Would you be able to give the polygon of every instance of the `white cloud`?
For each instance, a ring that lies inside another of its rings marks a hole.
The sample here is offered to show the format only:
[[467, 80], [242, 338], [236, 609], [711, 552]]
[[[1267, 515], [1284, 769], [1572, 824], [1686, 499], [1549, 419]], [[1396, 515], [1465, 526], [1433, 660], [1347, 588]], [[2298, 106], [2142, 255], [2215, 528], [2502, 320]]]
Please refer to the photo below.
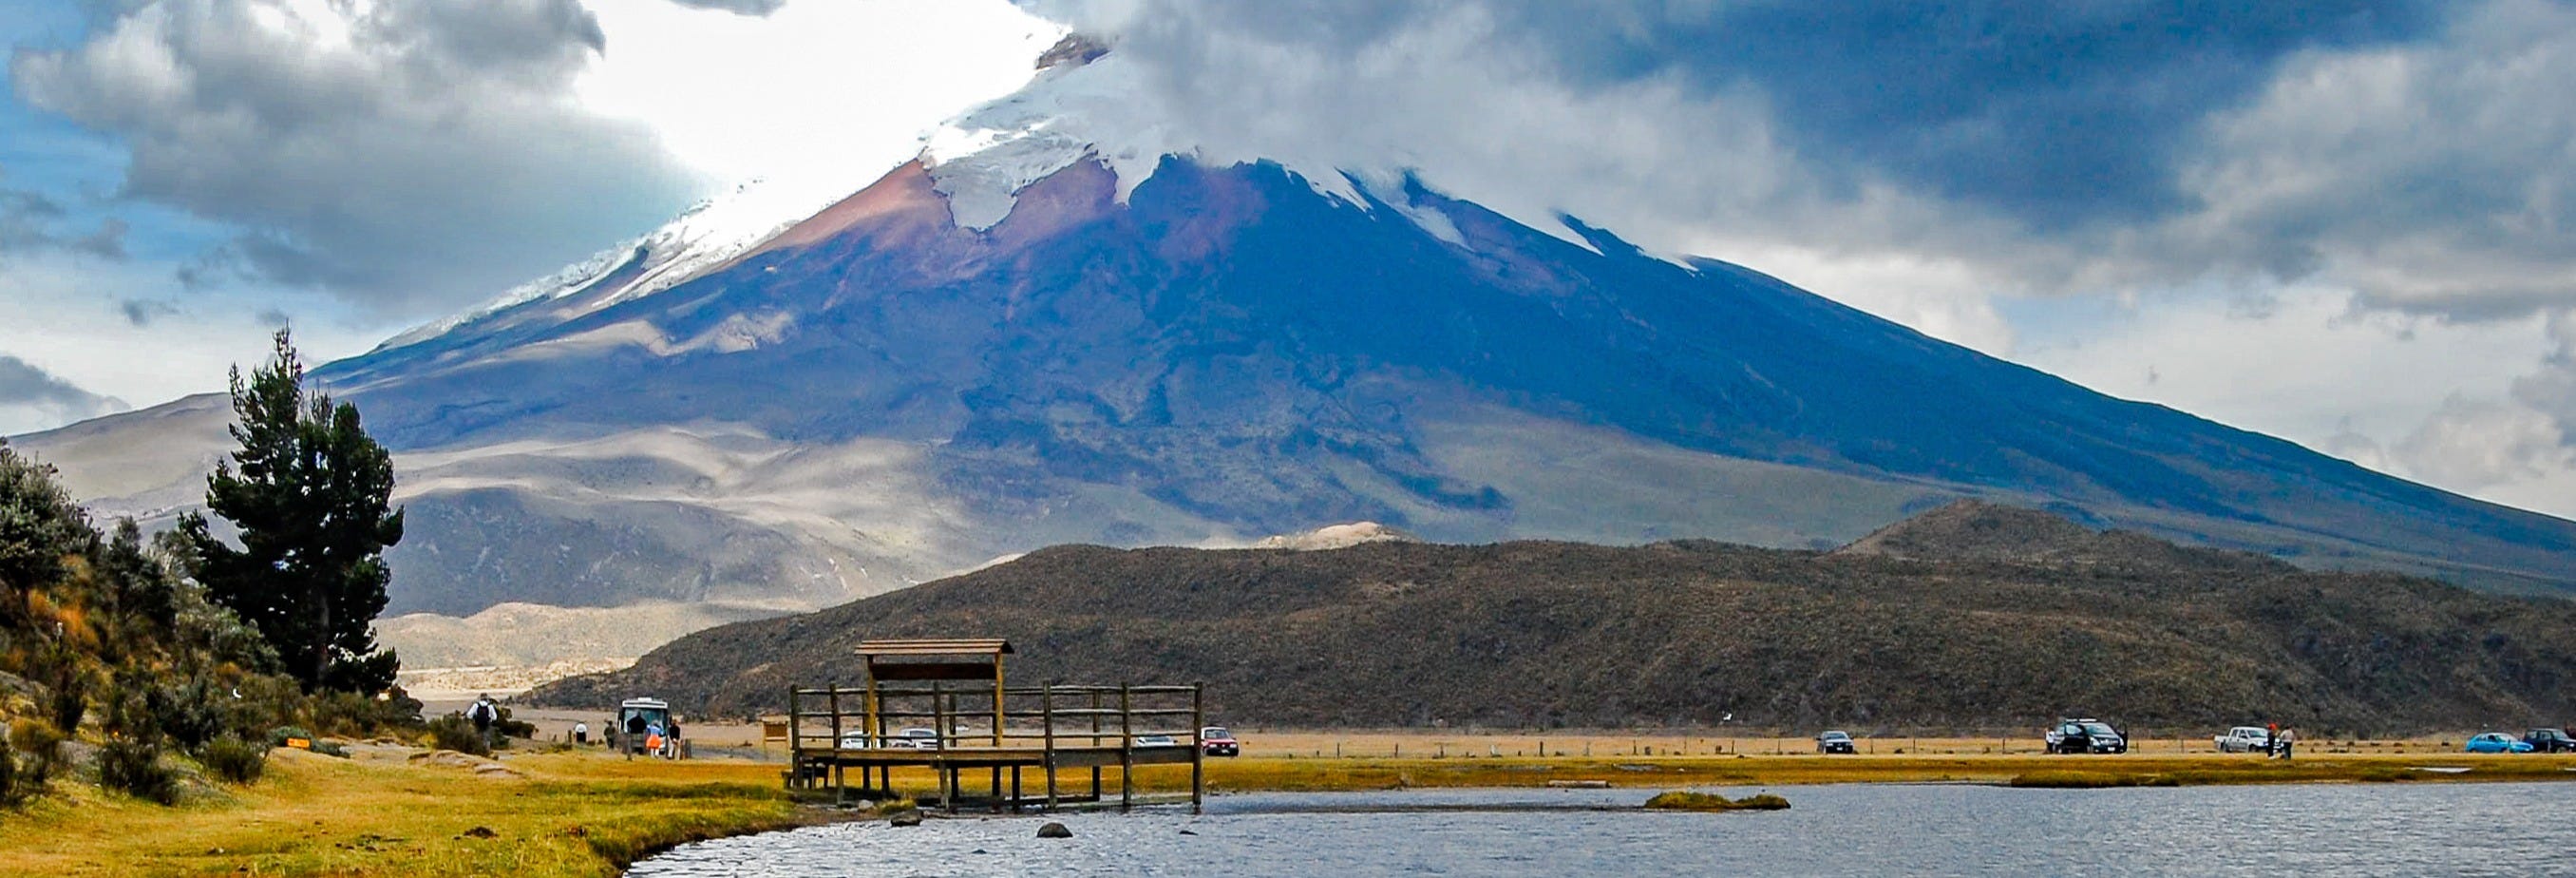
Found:
[[596, 21], [573, 0], [512, 0], [468, 6], [428, 0], [339, 3], [317, 0], [161, 0], [125, 12], [76, 49], [20, 52], [11, 61], [12, 80], [29, 103], [123, 138], [132, 152], [123, 191], [242, 228], [232, 250], [269, 281], [327, 290], [399, 314], [439, 312], [560, 264], [568, 241], [606, 241], [646, 226], [685, 203], [691, 181], [660, 152], [649, 129], [602, 119], [569, 100], [570, 81], [606, 44]]
[[2545, 412], [2520, 398], [2531, 396], [2532, 366], [2553, 351], [2552, 324], [2540, 317], [2464, 322], [2368, 309], [2351, 290], [2304, 286], [2280, 291], [2206, 288], [2143, 297], [2132, 306], [2103, 308], [2071, 319], [2028, 317], [2019, 360], [2115, 396], [2165, 404], [2237, 427], [2275, 435], [2350, 461], [2460, 493], [2562, 515], [2576, 514], [2576, 496], [2524, 490], [2527, 486], [2576, 478], [2576, 465], [2555, 445], [2562, 432]]
[[575, 83], [579, 103], [596, 113], [646, 124], [669, 155], [706, 177], [734, 183], [755, 177], [844, 179], [852, 192], [913, 155], [923, 131], [974, 104], [1006, 94], [1031, 78], [1035, 57], [1062, 35], [1062, 28], [1000, 0], [811, 0], [787, 5], [762, 18], [677, 6], [665, 0], [590, 0], [611, 46]]
[[[12, 265], [4, 276], [13, 319], [0, 321], [0, 353], [16, 355], [89, 392], [147, 406], [188, 394], [223, 390], [227, 370], [235, 364], [254, 365], [265, 356], [278, 314], [292, 314], [299, 347], [313, 363], [358, 353], [380, 340], [381, 330], [344, 305], [312, 292], [219, 296], [191, 295], [162, 266], [143, 263], [104, 265], [58, 254], [34, 256]], [[61, 412], [0, 424], [0, 431], [15, 432], [49, 428], [97, 413]], [[127, 301], [149, 302], [159, 314], [140, 325], [125, 312]], [[107, 288], [135, 297], [123, 300], [97, 294]]]
[[[590, 0], [586, 6], [527, 0], [482, 9], [425, 0], [349, 3], [296, 0], [163, 0], [122, 10], [75, 49], [20, 54], [11, 71], [45, 104], [122, 135], [134, 155], [130, 197], [172, 204], [218, 223], [191, 224], [192, 234], [245, 232], [231, 249], [193, 258], [147, 239], [126, 264], [74, 260], [78, 247], [18, 248], [0, 267], [0, 353], [23, 355], [73, 384], [144, 404], [222, 388], [225, 368], [260, 357], [276, 317], [292, 317], [302, 347], [316, 362], [361, 352], [411, 322], [460, 310], [669, 219], [684, 204], [750, 176], [784, 177], [824, 198], [855, 190], [913, 154], [920, 131], [977, 102], [1015, 89], [1061, 29], [1001, 0], [807, 0], [760, 17], [645, 0]], [[54, 427], [77, 413], [25, 412], [0, 430]]]
[[2560, 427], [2549, 416], [2518, 404], [2453, 397], [2393, 449], [2408, 471], [2429, 483], [2470, 494], [2496, 485], [2532, 481], [2570, 469], [2571, 455]]
[[2204, 207], [2129, 241], [2120, 259], [2163, 264], [2169, 271], [2250, 271], [2353, 288], [2366, 306], [2474, 319], [2576, 305], [2576, 103], [2576, 7], [2533, 0], [2495, 0], [2465, 10], [2436, 41], [2362, 51], [2307, 53], [2291, 61], [2249, 107], [2214, 118], [2181, 180]]

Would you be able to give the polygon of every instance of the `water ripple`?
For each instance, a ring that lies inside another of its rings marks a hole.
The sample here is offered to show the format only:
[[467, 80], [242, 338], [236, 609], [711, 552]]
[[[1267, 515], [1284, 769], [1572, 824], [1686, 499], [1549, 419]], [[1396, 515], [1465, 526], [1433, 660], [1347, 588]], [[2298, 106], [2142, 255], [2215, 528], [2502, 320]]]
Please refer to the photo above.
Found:
[[688, 845], [636, 865], [629, 875], [653, 878], [1092, 875], [1389, 876], [1519, 876], [1669, 874], [2144, 875], [2576, 875], [2575, 831], [2562, 804], [2570, 787], [2551, 784], [2421, 784], [2040, 790], [1971, 786], [1850, 785], [1788, 788], [1790, 811], [1722, 814], [1654, 813], [1634, 810], [1648, 790], [1450, 790], [1383, 793], [1242, 795], [1212, 799], [1205, 817], [1167, 811], [1057, 815], [1076, 835], [1070, 840], [1037, 840], [1033, 817], [933, 820], [918, 828], [842, 824]]

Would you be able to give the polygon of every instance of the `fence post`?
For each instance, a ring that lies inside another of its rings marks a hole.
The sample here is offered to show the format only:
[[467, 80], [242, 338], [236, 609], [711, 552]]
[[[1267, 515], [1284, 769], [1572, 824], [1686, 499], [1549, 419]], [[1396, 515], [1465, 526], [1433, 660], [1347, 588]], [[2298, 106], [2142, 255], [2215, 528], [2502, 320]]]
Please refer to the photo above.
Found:
[[787, 695], [788, 719], [788, 736], [790, 768], [787, 774], [787, 787], [791, 789], [801, 788], [804, 774], [798, 713], [799, 709], [798, 690], [790, 684]]
[[1192, 758], [1192, 802], [1193, 814], [1203, 814], [1205, 743], [1201, 736], [1204, 728], [1203, 695], [1203, 682], [1194, 682], [1191, 689], [1192, 703], [1192, 731], [1191, 736]]
[[1052, 703], [1056, 682], [1048, 681], [1042, 690], [1042, 716], [1044, 740], [1042, 754], [1045, 774], [1046, 808], [1050, 813], [1058, 808], [1058, 798], [1055, 729], [1052, 714]]
[[1133, 739], [1130, 686], [1122, 683], [1119, 697], [1121, 736], [1120, 750], [1122, 771], [1121, 784], [1121, 811], [1131, 810], [1134, 779]]

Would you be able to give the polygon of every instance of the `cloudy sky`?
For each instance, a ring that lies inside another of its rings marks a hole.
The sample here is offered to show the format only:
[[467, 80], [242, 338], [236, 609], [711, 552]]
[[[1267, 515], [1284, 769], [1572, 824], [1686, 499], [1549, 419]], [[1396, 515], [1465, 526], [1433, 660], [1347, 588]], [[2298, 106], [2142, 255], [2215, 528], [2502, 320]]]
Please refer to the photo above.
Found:
[[404, 327], [464, 309], [637, 233], [749, 177], [800, 177], [853, 188], [910, 154], [922, 129], [1026, 80], [1032, 55], [1070, 26], [1108, 38], [1210, 156], [1269, 155], [1360, 170], [1413, 169], [1433, 186], [1525, 216], [1564, 210], [1656, 249], [1739, 261], [1946, 339], [2058, 373], [2118, 396], [2157, 401], [2477, 497], [2576, 515], [2576, 87], [2576, 5], [2560, 2], [1989, 2], [1841, 4], [1721, 0], [1214, 3], [1173, 0], [380, 0], [0, 0], [0, 314], [0, 433], [30, 430], [220, 387], [225, 364], [258, 357], [266, 328], [288, 320], [317, 356], [356, 354]]

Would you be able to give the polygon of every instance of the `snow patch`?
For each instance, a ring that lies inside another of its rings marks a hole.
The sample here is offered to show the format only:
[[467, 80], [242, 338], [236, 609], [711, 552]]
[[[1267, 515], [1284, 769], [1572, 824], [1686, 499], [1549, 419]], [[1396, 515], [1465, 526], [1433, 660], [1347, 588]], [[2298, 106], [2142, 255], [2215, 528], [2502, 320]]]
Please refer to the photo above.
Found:
[[[670, 289], [724, 264], [860, 188], [866, 180], [845, 175], [775, 179], [763, 178], [741, 184], [725, 195], [699, 203], [655, 231], [612, 247], [547, 277], [519, 286], [477, 309], [410, 329], [377, 346], [377, 352], [414, 345], [524, 305], [581, 296], [562, 317], [567, 319]], [[604, 289], [597, 284], [623, 272], [632, 276]]]

